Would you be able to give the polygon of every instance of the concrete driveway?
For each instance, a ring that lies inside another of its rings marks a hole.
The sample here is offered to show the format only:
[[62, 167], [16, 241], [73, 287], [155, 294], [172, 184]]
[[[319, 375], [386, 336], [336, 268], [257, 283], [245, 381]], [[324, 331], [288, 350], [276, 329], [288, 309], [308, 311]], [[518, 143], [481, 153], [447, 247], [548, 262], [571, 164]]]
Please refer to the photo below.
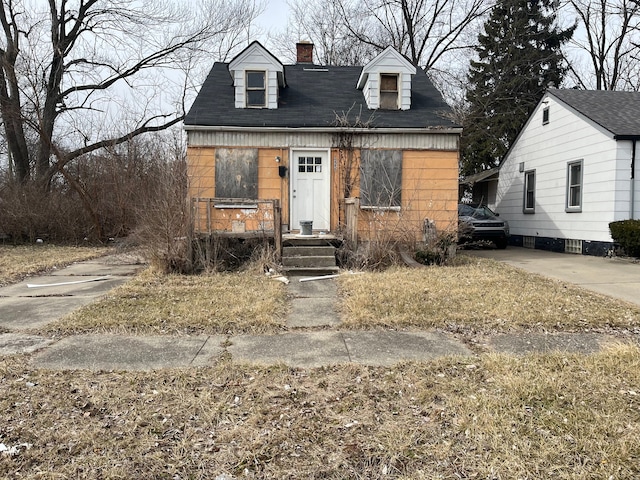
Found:
[[464, 254], [497, 260], [530, 272], [575, 284], [589, 290], [633, 303], [640, 306], [640, 262], [619, 258], [610, 258], [552, 252], [511, 246], [504, 250], [466, 250], [462, 252]]

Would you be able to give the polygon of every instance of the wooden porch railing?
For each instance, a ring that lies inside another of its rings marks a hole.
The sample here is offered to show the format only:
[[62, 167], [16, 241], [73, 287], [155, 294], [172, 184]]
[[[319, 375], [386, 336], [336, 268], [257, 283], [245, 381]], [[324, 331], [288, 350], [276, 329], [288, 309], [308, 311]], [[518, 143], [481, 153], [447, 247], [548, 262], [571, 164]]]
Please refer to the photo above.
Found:
[[193, 197], [191, 201], [191, 209], [194, 234], [198, 234], [231, 236], [243, 238], [262, 237], [273, 237], [277, 253], [280, 255], [282, 251], [282, 215], [280, 201], [276, 199], [262, 200], [227, 198], [213, 198]]

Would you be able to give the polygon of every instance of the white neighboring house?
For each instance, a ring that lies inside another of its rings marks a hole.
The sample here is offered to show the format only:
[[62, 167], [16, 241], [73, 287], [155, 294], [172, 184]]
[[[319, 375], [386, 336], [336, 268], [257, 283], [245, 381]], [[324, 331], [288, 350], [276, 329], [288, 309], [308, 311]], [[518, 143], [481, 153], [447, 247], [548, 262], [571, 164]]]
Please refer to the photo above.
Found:
[[[613, 248], [608, 224], [613, 221], [640, 218], [640, 182], [636, 181], [640, 134], [640, 93], [633, 92], [551, 89], [545, 94], [501, 163], [496, 188], [484, 188], [488, 194], [487, 203], [509, 222], [511, 229], [511, 244], [556, 251], [597, 255], [605, 255]], [[495, 185], [495, 175], [486, 179]]]

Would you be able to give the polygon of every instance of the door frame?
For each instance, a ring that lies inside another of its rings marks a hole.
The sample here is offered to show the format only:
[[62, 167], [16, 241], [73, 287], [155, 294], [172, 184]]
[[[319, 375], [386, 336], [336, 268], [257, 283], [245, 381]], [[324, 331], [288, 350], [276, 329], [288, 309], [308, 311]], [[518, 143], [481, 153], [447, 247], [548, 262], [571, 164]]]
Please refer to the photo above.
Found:
[[[331, 196], [332, 192], [331, 185], [332, 174], [331, 161], [331, 148], [295, 147], [291, 147], [289, 153], [290, 162], [289, 191], [289, 195], [290, 203], [289, 207], [290, 215], [290, 221], [289, 230], [299, 230], [299, 226], [294, 226], [294, 220], [297, 213], [294, 205], [295, 201], [294, 189], [298, 179], [298, 167], [296, 155], [301, 153], [314, 152], [319, 152], [326, 157], [326, 168], [322, 171], [324, 178], [325, 184], [323, 196], [326, 203], [325, 207], [328, 214], [327, 223], [326, 227], [314, 225], [313, 230], [324, 230], [329, 231], [331, 227]], [[299, 218], [298, 220], [307, 220]]]

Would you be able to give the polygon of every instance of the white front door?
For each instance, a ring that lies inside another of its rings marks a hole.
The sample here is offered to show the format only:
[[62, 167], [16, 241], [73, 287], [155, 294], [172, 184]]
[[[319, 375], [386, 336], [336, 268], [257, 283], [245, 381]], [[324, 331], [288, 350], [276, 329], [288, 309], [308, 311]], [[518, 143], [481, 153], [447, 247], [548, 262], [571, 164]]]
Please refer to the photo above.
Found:
[[291, 188], [291, 218], [290, 229], [295, 230], [300, 230], [300, 221], [313, 221], [313, 230], [321, 230], [328, 231], [330, 227], [330, 175], [329, 152], [325, 150], [292, 150], [292, 161], [290, 166]]

